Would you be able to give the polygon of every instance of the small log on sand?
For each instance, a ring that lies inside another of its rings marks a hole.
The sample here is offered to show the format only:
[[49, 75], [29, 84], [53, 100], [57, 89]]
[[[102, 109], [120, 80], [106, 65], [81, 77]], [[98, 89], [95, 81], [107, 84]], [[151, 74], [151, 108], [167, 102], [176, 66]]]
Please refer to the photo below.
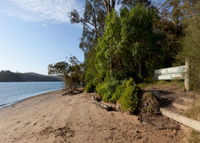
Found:
[[92, 101], [90, 102], [96, 104], [97, 106], [103, 109], [106, 109], [108, 111], [116, 111], [116, 109], [114, 107], [107, 105], [106, 104], [101, 102], [102, 101], [98, 101], [93, 97], [91, 97]]

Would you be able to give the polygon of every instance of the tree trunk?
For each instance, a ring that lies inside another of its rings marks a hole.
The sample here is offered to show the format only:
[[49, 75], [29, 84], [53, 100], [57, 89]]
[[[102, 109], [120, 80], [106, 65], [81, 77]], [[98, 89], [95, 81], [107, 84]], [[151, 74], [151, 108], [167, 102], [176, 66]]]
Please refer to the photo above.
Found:
[[111, 10], [114, 10], [116, 1], [117, 0], [104, 0], [104, 4], [106, 9], [107, 14], [108, 14], [113, 11]]

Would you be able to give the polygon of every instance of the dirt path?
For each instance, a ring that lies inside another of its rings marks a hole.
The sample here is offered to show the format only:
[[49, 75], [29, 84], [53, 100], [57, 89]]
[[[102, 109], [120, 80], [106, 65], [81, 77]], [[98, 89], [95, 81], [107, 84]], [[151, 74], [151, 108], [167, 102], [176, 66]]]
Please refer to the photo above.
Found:
[[62, 92], [53, 92], [28, 99], [8, 108], [0, 109], [0, 143], [57, 143], [61, 142], [82, 143], [102, 143], [106, 142], [113, 143], [130, 143], [128, 142], [137, 143], [180, 143], [185, 142], [185, 136], [182, 130], [180, 129], [178, 124], [164, 117], [157, 117], [148, 123], [140, 123], [137, 119], [137, 117], [118, 112], [108, 112], [98, 107], [94, 104], [90, 102], [90, 96], [84, 93], [72, 96], [62, 96]]

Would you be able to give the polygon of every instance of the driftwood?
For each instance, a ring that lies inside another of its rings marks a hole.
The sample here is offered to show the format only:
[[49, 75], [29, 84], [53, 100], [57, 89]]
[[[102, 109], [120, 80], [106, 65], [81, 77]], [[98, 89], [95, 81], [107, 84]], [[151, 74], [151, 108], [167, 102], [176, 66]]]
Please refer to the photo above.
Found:
[[116, 108], [115, 108], [111, 106], [107, 105], [104, 103], [98, 100], [94, 97], [91, 97], [92, 100], [91, 103], [95, 104], [99, 107], [108, 111], [116, 111]]

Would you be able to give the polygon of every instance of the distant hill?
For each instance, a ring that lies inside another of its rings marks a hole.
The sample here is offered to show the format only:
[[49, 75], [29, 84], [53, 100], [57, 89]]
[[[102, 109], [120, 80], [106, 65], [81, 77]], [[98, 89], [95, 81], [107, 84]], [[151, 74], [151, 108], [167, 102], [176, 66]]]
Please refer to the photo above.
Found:
[[51, 76], [43, 75], [35, 73], [18, 73], [12, 72], [8, 70], [6, 71], [0, 71], [0, 82], [16, 82], [31, 81], [61, 81], [61, 79], [60, 78], [55, 76]]

